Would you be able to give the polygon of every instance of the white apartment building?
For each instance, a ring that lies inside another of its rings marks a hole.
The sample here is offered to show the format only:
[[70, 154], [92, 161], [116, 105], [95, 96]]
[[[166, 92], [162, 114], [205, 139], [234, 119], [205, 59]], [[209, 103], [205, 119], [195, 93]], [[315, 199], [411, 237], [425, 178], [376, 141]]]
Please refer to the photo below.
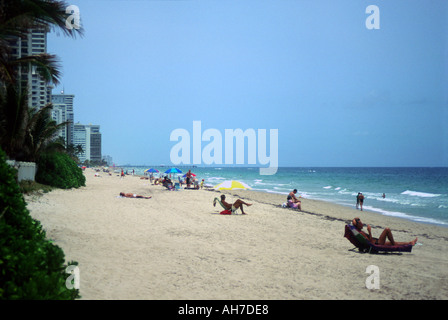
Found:
[[81, 163], [87, 160], [93, 162], [99, 162], [102, 160], [101, 151], [101, 140], [100, 125], [85, 125], [78, 123], [74, 124], [73, 139], [73, 144], [76, 146], [81, 145], [83, 150], [82, 154], [78, 154], [78, 157]]
[[70, 122], [66, 127], [60, 130], [59, 136], [63, 137], [67, 145], [74, 144], [74, 139], [73, 135], [74, 129], [74, 115], [73, 104], [75, 95], [71, 94], [64, 94], [63, 92], [60, 94], [53, 94], [51, 97], [53, 107], [52, 112], [52, 119], [56, 121], [59, 124], [68, 121]]

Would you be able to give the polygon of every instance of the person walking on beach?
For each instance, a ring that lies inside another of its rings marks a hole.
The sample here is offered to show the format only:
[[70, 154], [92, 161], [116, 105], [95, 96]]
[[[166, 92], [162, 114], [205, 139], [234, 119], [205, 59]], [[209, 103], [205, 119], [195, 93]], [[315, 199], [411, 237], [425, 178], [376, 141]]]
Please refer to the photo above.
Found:
[[356, 209], [359, 209], [359, 201], [360, 193], [359, 191], [356, 197]]
[[121, 171], [121, 178], [119, 179], [123, 179], [124, 177], [124, 172], [122, 168]]
[[361, 193], [358, 194], [359, 202], [360, 210], [363, 211], [363, 207], [364, 195]]
[[[361, 221], [360, 218], [353, 218], [352, 223], [363, 237], [364, 237], [370, 242], [373, 244], [382, 245], [392, 245], [390, 246], [399, 245], [405, 245], [410, 244], [414, 246], [417, 242], [418, 238], [416, 237], [413, 241], [407, 242], [397, 242], [395, 241], [391, 231], [390, 228], [385, 228], [381, 234], [379, 238], [374, 238], [372, 235], [371, 230], [371, 226], [367, 224], [367, 228], [368, 234], [362, 231], [364, 225]], [[388, 240], [390, 241], [385, 241]]]
[[[242, 213], [242, 214], [246, 214], [243, 209], [243, 205], [249, 206], [253, 205], [243, 201], [240, 199], [236, 200], [233, 204], [233, 205], [226, 202], [225, 200], [225, 196], [223, 193], [221, 196], [221, 202], [224, 207], [228, 210], [232, 210], [232, 206], [235, 210], [239, 208], [240, 208]], [[217, 203], [214, 203], [214, 207], [216, 204]]]
[[363, 194], [360, 192], [358, 192], [358, 194], [356, 198], [357, 200], [356, 205], [356, 209], [359, 209], [360, 208], [362, 212], [362, 209], [364, 198]]

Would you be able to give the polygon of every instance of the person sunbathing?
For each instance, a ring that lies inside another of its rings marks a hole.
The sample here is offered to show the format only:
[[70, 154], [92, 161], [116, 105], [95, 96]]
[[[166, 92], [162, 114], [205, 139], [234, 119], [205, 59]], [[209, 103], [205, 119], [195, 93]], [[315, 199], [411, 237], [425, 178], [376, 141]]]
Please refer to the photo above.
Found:
[[137, 198], [150, 199], [151, 197], [152, 196], [145, 197], [145, 196], [129, 193], [120, 192], [119, 196], [120, 195], [122, 197], [133, 198]]
[[[234, 202], [233, 205], [226, 202], [225, 199], [225, 194], [221, 195], [221, 202], [222, 204], [227, 210], [234, 211], [238, 209], [239, 207], [241, 210], [242, 214], [246, 214], [243, 209], [243, 205], [249, 206], [253, 205], [248, 203], [247, 203], [239, 199]], [[215, 206], [216, 205], [216, 201], [212, 204]], [[232, 206], [235, 209], [233, 210], [232, 210]]]
[[[372, 237], [371, 229], [371, 225], [367, 225], [367, 228], [368, 234], [362, 231], [364, 225], [361, 221], [360, 218], [353, 218], [352, 223], [356, 228], [362, 236], [364, 236], [367, 240], [373, 244], [382, 245], [389, 245], [393, 246], [398, 245], [405, 245], [410, 244], [414, 246], [417, 242], [418, 239], [416, 237], [413, 241], [407, 242], [397, 242], [395, 241], [391, 231], [390, 228], [385, 228], [381, 234], [379, 238], [376, 238]], [[390, 241], [386, 241], [386, 239], [388, 240]]]

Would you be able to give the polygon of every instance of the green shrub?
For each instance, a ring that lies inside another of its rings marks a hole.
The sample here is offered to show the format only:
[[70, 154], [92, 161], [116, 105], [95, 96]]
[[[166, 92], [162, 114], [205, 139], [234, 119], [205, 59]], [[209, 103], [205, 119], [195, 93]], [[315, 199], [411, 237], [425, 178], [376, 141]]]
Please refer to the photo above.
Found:
[[23, 180], [18, 183], [20, 189], [22, 193], [27, 195], [34, 194], [38, 194], [47, 193], [53, 190], [54, 188], [50, 186], [41, 184], [31, 180]]
[[75, 289], [67, 289], [65, 282], [69, 275], [65, 271], [63, 250], [46, 239], [46, 235], [40, 222], [31, 217], [19, 187], [15, 180], [12, 168], [6, 164], [4, 152], [0, 149], [0, 299], [72, 299], [79, 298], [79, 291]]
[[83, 174], [82, 169], [78, 167], [74, 161], [68, 155], [64, 153], [52, 152], [54, 153], [47, 153], [40, 156], [37, 162], [38, 169], [35, 178], [36, 182], [64, 189], [77, 188], [81, 186], [85, 186], [85, 177]]

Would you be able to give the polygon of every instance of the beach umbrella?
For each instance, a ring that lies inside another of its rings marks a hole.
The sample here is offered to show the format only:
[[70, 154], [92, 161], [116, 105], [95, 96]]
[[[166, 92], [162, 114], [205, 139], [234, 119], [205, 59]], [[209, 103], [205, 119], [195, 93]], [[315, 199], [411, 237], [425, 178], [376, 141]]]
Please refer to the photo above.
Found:
[[170, 173], [168, 174], [174, 173], [172, 174], [177, 173], [181, 173], [183, 172], [179, 169], [174, 167], [172, 168], [171, 168], [165, 171], [165, 173]]
[[251, 189], [248, 185], [242, 182], [233, 180], [227, 180], [219, 184], [214, 187], [215, 190], [224, 190], [243, 189]]
[[146, 173], [158, 173], [159, 171], [157, 169], [151, 168], [144, 171]]
[[165, 173], [182, 173], [182, 171], [180, 169], [176, 168], [172, 167], [174, 168], [171, 168], [165, 171]]
[[[190, 174], [195, 177], [196, 177], [196, 174], [192, 173]], [[185, 178], [186, 176], [186, 174], [183, 174], [185, 175], [181, 176]]]

